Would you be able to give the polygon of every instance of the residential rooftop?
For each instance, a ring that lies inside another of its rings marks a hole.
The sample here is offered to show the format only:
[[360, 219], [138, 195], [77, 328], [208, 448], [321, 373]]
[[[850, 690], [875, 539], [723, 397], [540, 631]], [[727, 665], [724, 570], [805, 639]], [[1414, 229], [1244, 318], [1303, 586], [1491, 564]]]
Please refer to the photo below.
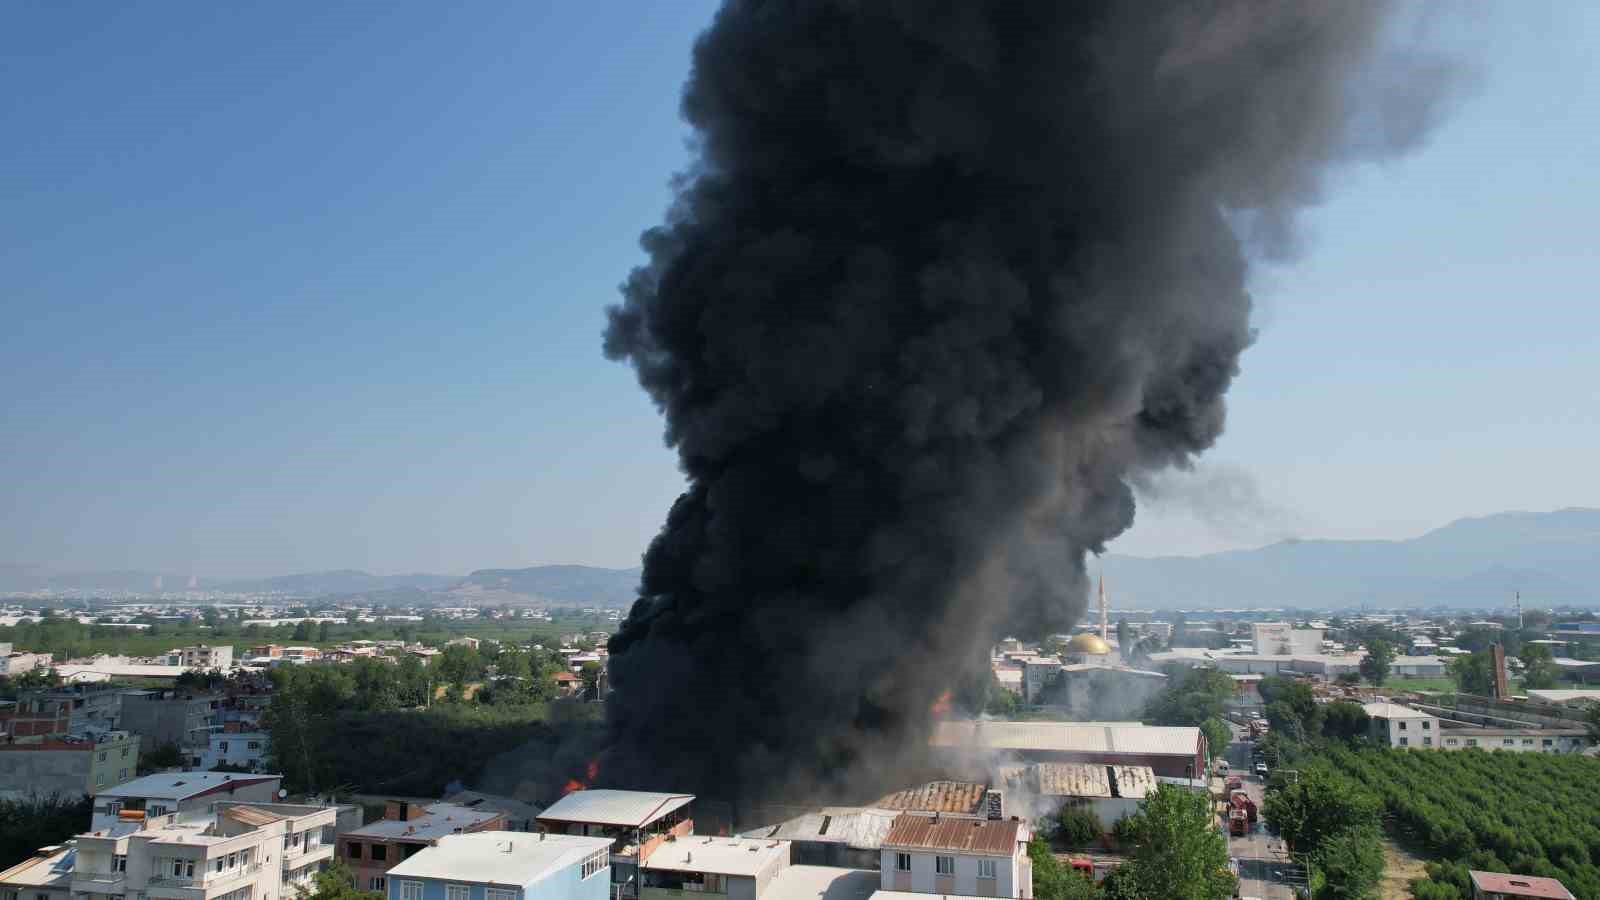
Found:
[[[868, 900], [880, 885], [881, 876], [878, 871], [807, 865], [791, 865], [778, 873], [761, 893], [761, 900]], [[933, 895], [922, 894], [915, 900], [934, 900]]]
[[405, 839], [428, 841], [456, 834], [488, 822], [501, 815], [500, 811], [476, 809], [451, 803], [438, 802], [426, 805], [424, 815], [409, 819], [382, 819], [345, 833], [352, 837], [364, 838]]
[[216, 791], [281, 779], [281, 774], [249, 775], [245, 774], [195, 771], [151, 774], [98, 792], [96, 796], [177, 800], [186, 800]]
[[446, 835], [435, 845], [415, 854], [387, 872], [389, 880], [411, 878], [443, 879], [487, 885], [524, 886], [581, 861], [591, 854], [608, 851], [612, 843], [610, 838], [554, 834], [531, 834], [519, 832], [480, 832]]
[[70, 842], [65, 845], [40, 848], [34, 855], [5, 870], [0, 871], [0, 884], [12, 890], [24, 888], [36, 888], [69, 890], [75, 866], [76, 846]]
[[689, 835], [662, 843], [641, 865], [642, 869], [742, 876], [755, 876], [776, 860], [789, 858], [790, 846], [786, 841]]
[[818, 811], [805, 813], [775, 825], [770, 825], [744, 832], [745, 837], [774, 838], [795, 841], [842, 844], [854, 849], [877, 850], [900, 812], [870, 807], [826, 807]]
[[1498, 873], [1475, 870], [1469, 870], [1469, 876], [1475, 887], [1480, 891], [1499, 894], [1507, 894], [1519, 897], [1546, 898], [1550, 900], [1575, 900], [1574, 896], [1558, 879], [1526, 875]]
[[692, 802], [693, 795], [598, 789], [586, 789], [568, 793], [539, 816], [541, 820], [633, 827], [641, 827]]
[[1363, 704], [1363, 709], [1369, 717], [1387, 719], [1419, 719], [1436, 718], [1427, 713], [1398, 704], [1386, 703], [1371, 703]]

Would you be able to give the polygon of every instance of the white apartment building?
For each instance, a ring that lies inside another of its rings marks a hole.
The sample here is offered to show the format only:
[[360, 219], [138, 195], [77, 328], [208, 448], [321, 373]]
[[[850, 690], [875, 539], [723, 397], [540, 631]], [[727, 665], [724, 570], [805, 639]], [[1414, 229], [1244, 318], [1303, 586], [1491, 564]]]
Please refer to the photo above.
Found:
[[1016, 819], [1000, 820], [929, 816], [909, 813], [896, 816], [881, 844], [881, 887], [884, 891], [1008, 898], [1031, 898], [1033, 894], [1031, 865], [1025, 848], [1031, 836], [1028, 825]]
[[1435, 749], [1440, 747], [1439, 721], [1436, 717], [1412, 708], [1392, 703], [1370, 703], [1363, 706], [1370, 720], [1369, 733], [1374, 742], [1394, 748]]
[[333, 854], [338, 807], [218, 802], [214, 813], [194, 815], [175, 812], [146, 818], [131, 813], [112, 826], [77, 836], [71, 884], [74, 900], [118, 900], [127, 896], [154, 900], [294, 900], [295, 887], [309, 883], [317, 871], [327, 866]]
[[167, 664], [180, 666], [186, 669], [200, 669], [210, 671], [226, 672], [232, 669], [234, 660], [234, 649], [232, 645], [214, 646], [201, 644], [167, 651]]
[[218, 802], [231, 801], [270, 803], [277, 798], [283, 776], [274, 774], [256, 775], [196, 771], [161, 773], [142, 777], [95, 793], [91, 825], [93, 832], [108, 829], [130, 820], [153, 819], [176, 813], [187, 815], [207, 815]]
[[270, 742], [270, 736], [263, 732], [214, 732], [209, 735], [208, 745], [199, 755], [193, 758], [193, 766], [198, 769], [209, 771], [221, 764], [243, 768], [250, 772], [260, 772], [265, 765]]

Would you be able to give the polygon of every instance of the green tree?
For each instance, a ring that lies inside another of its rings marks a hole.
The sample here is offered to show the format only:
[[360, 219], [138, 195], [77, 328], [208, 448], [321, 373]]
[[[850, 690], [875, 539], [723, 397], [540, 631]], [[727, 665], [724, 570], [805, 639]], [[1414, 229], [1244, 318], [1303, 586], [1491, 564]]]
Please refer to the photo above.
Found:
[[1098, 819], [1091, 811], [1081, 808], [1068, 805], [1061, 808], [1054, 818], [1054, 838], [1061, 845], [1067, 847], [1080, 847], [1093, 843], [1099, 839], [1102, 833]]
[[330, 641], [330, 622], [324, 621], [317, 624], [315, 640], [320, 643], [326, 643]]
[[1374, 895], [1374, 889], [1383, 876], [1385, 861], [1376, 825], [1365, 824], [1345, 828], [1327, 837], [1311, 858], [1313, 866], [1321, 876], [1321, 886], [1315, 895], [1318, 900], [1366, 900]]
[[295, 625], [292, 634], [291, 639], [298, 642], [304, 642], [312, 640], [312, 624], [306, 621], [301, 621]]
[[1232, 731], [1222, 719], [1215, 717], [1210, 717], [1201, 722], [1199, 726], [1207, 741], [1208, 753], [1211, 758], [1215, 758], [1223, 756], [1232, 740]]
[[[470, 682], [480, 680], [483, 676], [485, 667], [477, 649], [467, 644], [452, 644], [445, 647], [431, 665], [437, 669], [439, 680], [449, 684], [459, 689]], [[459, 696], [459, 690], [455, 692]]]
[[1389, 676], [1394, 654], [1392, 646], [1386, 640], [1374, 639], [1367, 643], [1367, 655], [1359, 662], [1359, 669], [1362, 676], [1375, 686], [1381, 687]]
[[1370, 825], [1376, 827], [1379, 821], [1380, 805], [1375, 797], [1351, 784], [1347, 779], [1337, 778], [1318, 769], [1302, 772], [1293, 783], [1282, 783], [1275, 778], [1266, 796], [1263, 811], [1272, 828], [1297, 852], [1315, 853], [1334, 835], [1347, 828]]
[[1585, 713], [1585, 725], [1588, 730], [1590, 738], [1600, 744], [1600, 702], [1590, 702], [1587, 707]]
[[342, 666], [311, 665], [307, 666], [281, 666], [272, 670], [270, 675], [273, 686], [272, 700], [263, 718], [266, 729], [271, 736], [270, 760], [275, 770], [283, 774], [286, 787], [296, 791], [312, 791], [333, 786], [333, 775], [328, 753], [339, 737], [335, 719], [340, 711], [349, 706], [355, 695], [355, 680]]
[[1459, 656], [1451, 660], [1448, 666], [1449, 675], [1455, 682], [1459, 691], [1463, 693], [1487, 696], [1492, 694], [1494, 689], [1494, 669], [1491, 654], [1487, 651], [1479, 651], [1466, 656]]
[[299, 900], [383, 900], [384, 896], [383, 892], [360, 890], [354, 887], [355, 879], [353, 873], [342, 861], [334, 860], [330, 865], [315, 875], [311, 885], [302, 885], [297, 888]]
[[1322, 727], [1321, 732], [1323, 737], [1348, 741], [1355, 741], [1367, 735], [1370, 725], [1370, 720], [1362, 705], [1346, 701], [1336, 701], [1323, 706]]
[[143, 775], [183, 766], [185, 761], [181, 750], [175, 743], [167, 742], [140, 753], [137, 766], [138, 774]]
[[92, 801], [89, 797], [52, 794], [46, 796], [32, 796], [22, 799], [0, 799], [0, 872], [29, 857], [40, 847], [60, 844], [85, 830], [92, 814]]
[[1348, 686], [1355, 686], [1359, 684], [1361, 680], [1360, 674], [1356, 672], [1341, 672], [1334, 678], [1338, 684]]
[[1048, 842], [1037, 836], [1028, 844], [1028, 853], [1032, 867], [1034, 896], [1038, 900], [1096, 900], [1101, 897], [1101, 893], [1092, 880], [1083, 876], [1069, 868], [1054, 856]]
[[1118, 834], [1127, 837], [1129, 858], [1119, 870], [1118, 878], [1105, 893], [1119, 900], [1221, 900], [1232, 895], [1237, 882], [1229, 870], [1226, 840], [1215, 826], [1209, 797], [1164, 783], [1140, 802], [1139, 811], [1119, 824]]
[[1168, 670], [1168, 681], [1163, 690], [1148, 702], [1141, 718], [1149, 724], [1187, 726], [1197, 726], [1209, 719], [1221, 717], [1227, 700], [1233, 696], [1235, 691], [1234, 681], [1226, 674], [1212, 669], [1174, 667]]
[[1522, 676], [1524, 689], [1547, 689], [1555, 686], [1557, 670], [1548, 646], [1543, 644], [1524, 643], [1521, 648], [1519, 657], [1524, 667]]

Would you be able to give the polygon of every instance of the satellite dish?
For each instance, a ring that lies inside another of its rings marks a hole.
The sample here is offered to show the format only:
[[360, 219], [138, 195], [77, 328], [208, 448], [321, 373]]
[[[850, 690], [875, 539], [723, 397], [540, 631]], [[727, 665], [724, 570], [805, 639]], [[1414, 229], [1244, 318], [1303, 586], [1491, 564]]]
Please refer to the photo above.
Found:
[[278, 792], [278, 796], [280, 800], [286, 798], [288, 794], [287, 790], [280, 788]]

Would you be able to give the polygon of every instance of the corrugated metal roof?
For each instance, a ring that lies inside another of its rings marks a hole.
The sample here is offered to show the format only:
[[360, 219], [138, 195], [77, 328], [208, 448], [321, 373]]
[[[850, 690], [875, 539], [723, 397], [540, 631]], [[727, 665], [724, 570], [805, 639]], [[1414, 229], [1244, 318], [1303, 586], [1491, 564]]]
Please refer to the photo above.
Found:
[[1018, 843], [1026, 838], [1025, 826], [1018, 820], [992, 820], [957, 818], [942, 818], [904, 813], [896, 817], [882, 844], [885, 848], [898, 849], [947, 850], [983, 855], [1010, 856], [1015, 853]]
[[1197, 754], [1201, 738], [1199, 728], [1175, 726], [1114, 725], [1106, 726], [1051, 722], [981, 722], [951, 720], [938, 722], [930, 741], [931, 746], [983, 750], [1022, 750], [1093, 753], [1123, 753], [1139, 755], [1178, 756], [1190, 757]]
[[695, 798], [691, 795], [599, 789], [573, 791], [548, 808], [538, 817], [543, 820], [640, 827], [689, 803]]
[[872, 805], [882, 809], [973, 814], [979, 811], [983, 805], [986, 788], [985, 784], [948, 781], [936, 781], [887, 795]]
[[838, 843], [854, 849], [878, 850], [899, 812], [869, 807], [828, 807], [821, 810], [804, 814], [775, 825], [744, 832], [745, 837], [777, 838], [794, 841]]
[[1111, 766], [1115, 782], [1116, 793], [1119, 797], [1133, 799], [1142, 799], [1155, 790], [1158, 783], [1152, 768], [1147, 766]]
[[1108, 765], [1097, 763], [1031, 763], [1000, 766], [1000, 778], [1007, 790], [1049, 796], [1103, 798], [1119, 797], [1141, 799], [1154, 789], [1156, 782], [1153, 770], [1147, 766]]

